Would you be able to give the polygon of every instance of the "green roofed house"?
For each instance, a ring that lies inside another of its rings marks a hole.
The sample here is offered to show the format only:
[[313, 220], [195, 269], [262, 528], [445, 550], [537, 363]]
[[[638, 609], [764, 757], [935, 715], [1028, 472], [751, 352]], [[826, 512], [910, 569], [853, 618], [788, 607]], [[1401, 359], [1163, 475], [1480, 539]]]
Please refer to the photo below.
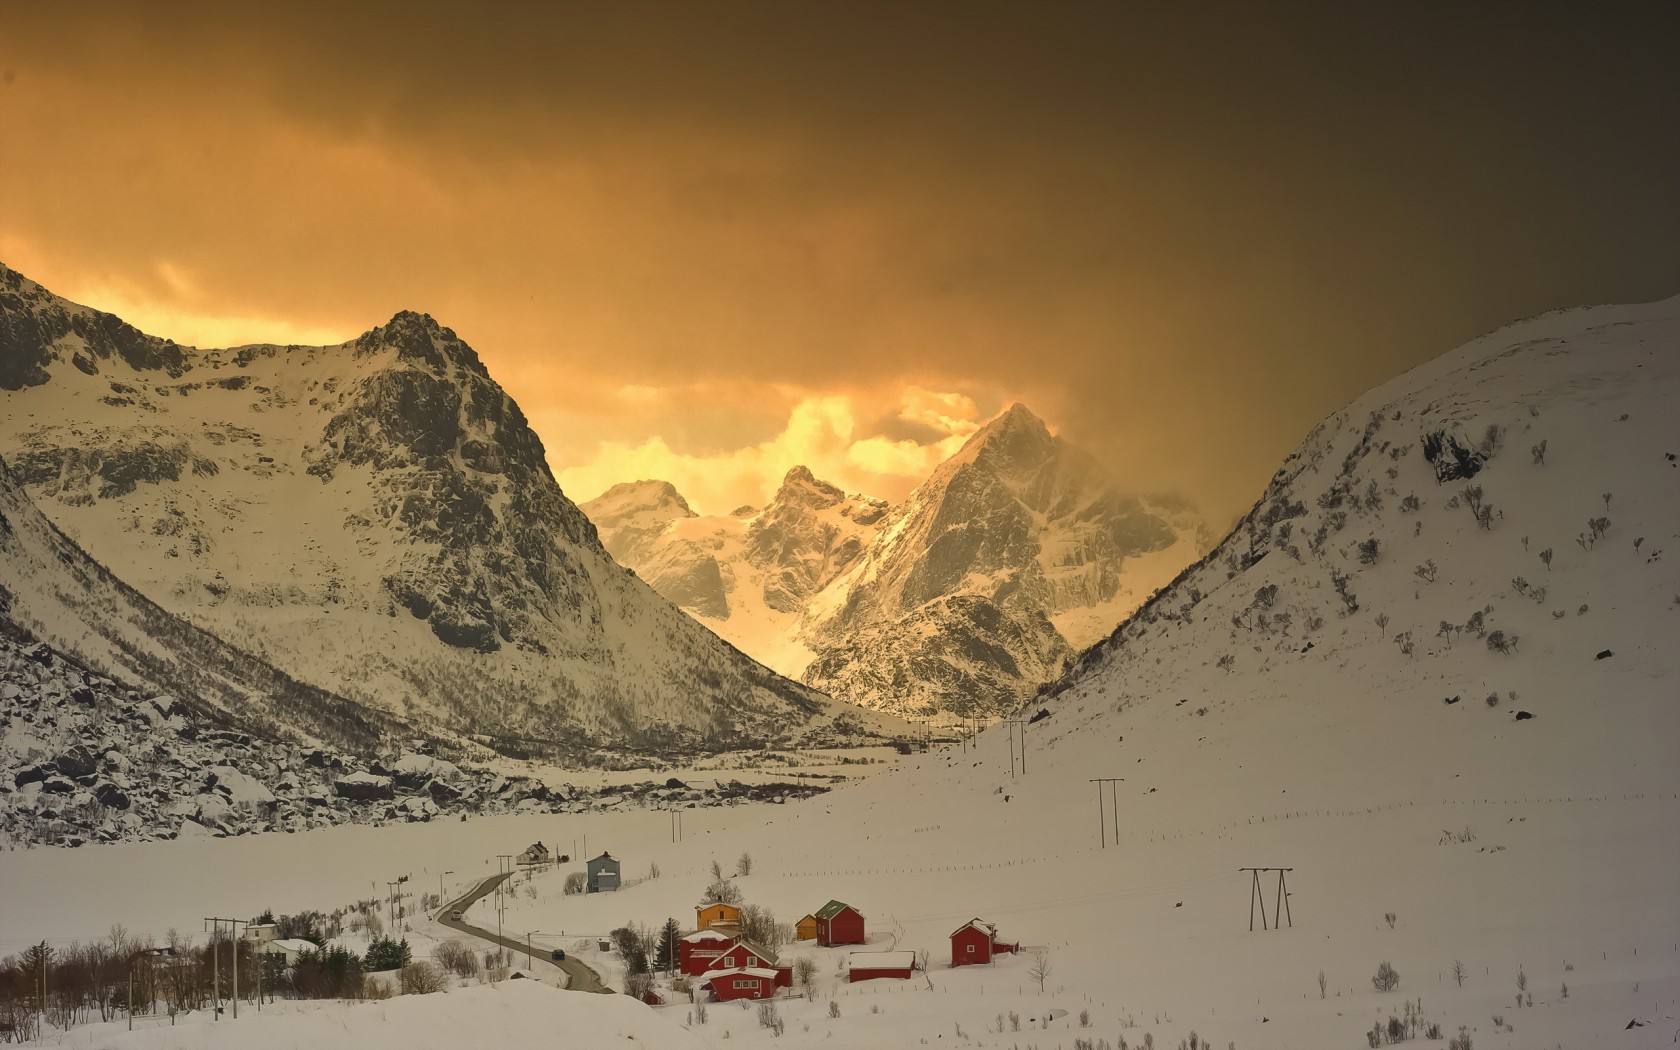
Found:
[[865, 944], [865, 922], [862, 914], [849, 905], [837, 900], [832, 900], [814, 914], [817, 927], [817, 943], [822, 946]]

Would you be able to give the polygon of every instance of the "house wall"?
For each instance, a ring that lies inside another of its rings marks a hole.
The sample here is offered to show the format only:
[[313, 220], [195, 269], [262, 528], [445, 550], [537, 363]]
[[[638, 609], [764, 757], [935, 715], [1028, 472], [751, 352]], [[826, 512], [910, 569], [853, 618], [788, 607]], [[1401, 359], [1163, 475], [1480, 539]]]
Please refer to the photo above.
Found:
[[847, 908], [828, 920], [818, 920], [818, 942], [825, 946], [865, 943], [864, 921], [862, 915], [852, 909]]
[[951, 966], [956, 967], [966, 965], [990, 963], [992, 955], [992, 943], [989, 935], [972, 927], [966, 927], [951, 937]]

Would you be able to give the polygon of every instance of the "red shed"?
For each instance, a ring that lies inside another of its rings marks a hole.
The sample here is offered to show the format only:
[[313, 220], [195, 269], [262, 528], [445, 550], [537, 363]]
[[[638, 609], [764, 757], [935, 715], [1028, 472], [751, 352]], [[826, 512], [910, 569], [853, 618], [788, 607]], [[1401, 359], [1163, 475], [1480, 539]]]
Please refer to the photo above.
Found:
[[733, 944], [713, 959], [707, 967], [707, 972], [726, 969], [751, 968], [775, 971], [777, 986], [792, 987], [791, 967], [778, 966], [773, 955], [755, 947], [744, 940], [737, 939]]
[[915, 967], [914, 951], [894, 951], [890, 952], [855, 952], [850, 954], [850, 960], [848, 980], [853, 983], [866, 980], [885, 978], [907, 979], [911, 977]]
[[755, 967], [744, 968], [733, 968], [711, 972], [703, 984], [711, 989], [714, 998], [718, 1001], [730, 1001], [740, 999], [769, 999], [774, 997], [777, 984], [777, 971]]
[[863, 915], [854, 908], [837, 900], [832, 900], [814, 914], [817, 924], [817, 943], [822, 946], [833, 946], [865, 943], [865, 923]]
[[996, 954], [1011, 954], [1018, 951], [1018, 945], [997, 940], [996, 927], [975, 918], [950, 935], [952, 967], [967, 965], [990, 963]]
[[679, 945], [679, 970], [687, 976], [699, 976], [705, 973], [734, 941], [733, 937], [711, 930], [702, 930], [681, 938]]

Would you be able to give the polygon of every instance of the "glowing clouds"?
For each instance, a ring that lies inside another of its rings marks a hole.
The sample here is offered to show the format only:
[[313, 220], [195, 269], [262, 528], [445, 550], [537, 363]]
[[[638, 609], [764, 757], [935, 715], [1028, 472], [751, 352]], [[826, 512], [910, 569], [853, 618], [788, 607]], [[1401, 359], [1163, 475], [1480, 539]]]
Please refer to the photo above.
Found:
[[[907, 386], [887, 396], [806, 393], [795, 398], [779, 431], [768, 439], [731, 448], [678, 450], [661, 435], [636, 443], [609, 440], [598, 442], [593, 449], [550, 447], [551, 460], [575, 464], [557, 468], [557, 479], [573, 499], [586, 500], [619, 482], [652, 479], [670, 481], [701, 513], [725, 513], [741, 505], [761, 506], [772, 496], [789, 468], [802, 465], [843, 489], [891, 499], [901, 498], [980, 427], [978, 407], [970, 396]], [[649, 431], [672, 427], [684, 411], [680, 398], [638, 387], [618, 399], [622, 409], [646, 411]], [[912, 434], [884, 433], [895, 423], [907, 425]], [[870, 427], [859, 423], [868, 418], [881, 421]]]

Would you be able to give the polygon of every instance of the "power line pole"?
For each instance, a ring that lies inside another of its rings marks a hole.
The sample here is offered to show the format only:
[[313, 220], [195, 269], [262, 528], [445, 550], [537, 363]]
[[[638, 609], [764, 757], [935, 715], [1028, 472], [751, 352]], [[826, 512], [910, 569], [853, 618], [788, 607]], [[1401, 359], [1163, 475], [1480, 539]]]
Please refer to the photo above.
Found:
[[1117, 784], [1125, 778], [1090, 778], [1089, 782], [1096, 784], [1099, 804], [1099, 831], [1100, 847], [1106, 847], [1107, 819], [1104, 809], [1103, 795], [1105, 784], [1113, 804], [1114, 842], [1118, 846], [1118, 819]]
[[1028, 723], [1022, 719], [1008, 719], [1003, 720], [1009, 731], [1011, 754], [1011, 775], [1015, 774], [1015, 739], [1018, 731], [1020, 737], [1020, 766], [1022, 775], [1026, 774], [1026, 747], [1025, 728]]
[[238, 925], [249, 925], [249, 921], [217, 917], [206, 917], [204, 921], [211, 924], [211, 947], [213, 963], [213, 979], [216, 991], [214, 1018], [219, 1019], [221, 1011], [219, 977], [219, 950], [220, 924], [229, 923], [232, 973], [232, 1019], [237, 1019], [238, 987]]
[[[1251, 872], [1250, 917], [1250, 931], [1252, 933], [1255, 905], [1258, 900], [1262, 929], [1281, 929], [1286, 922], [1292, 929], [1292, 915], [1288, 898], [1292, 895], [1286, 889], [1286, 872], [1294, 871], [1292, 867], [1283, 868], [1263, 867], [1244, 867], [1237, 870]], [[1260, 879], [1261, 873], [1276, 872], [1278, 877], [1276, 902], [1272, 918], [1272, 924], [1268, 927], [1264, 904], [1264, 897]]]

